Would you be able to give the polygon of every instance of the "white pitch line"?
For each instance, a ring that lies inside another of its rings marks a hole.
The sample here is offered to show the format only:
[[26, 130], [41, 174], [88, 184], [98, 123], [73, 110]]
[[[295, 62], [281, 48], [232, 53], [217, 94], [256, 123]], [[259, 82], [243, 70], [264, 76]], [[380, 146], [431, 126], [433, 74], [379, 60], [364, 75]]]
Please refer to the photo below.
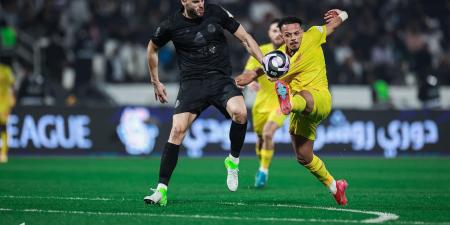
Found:
[[[65, 214], [92, 215], [111, 216], [130, 216], [161, 217], [197, 219], [212, 219], [219, 220], [256, 221], [283, 222], [299, 222], [322, 223], [364, 223], [359, 220], [345, 220], [329, 219], [331, 220], [323, 219], [314, 219], [292, 218], [256, 217], [217, 216], [209, 215], [200, 215], [166, 214], [139, 213], [133, 212], [102, 212], [80, 211], [47, 210], [35, 209], [20, 209], [0, 208], [0, 212], [13, 212], [36, 213], [42, 213]], [[428, 225], [449, 225], [450, 223], [446, 222], [439, 223], [439, 222], [406, 221], [405, 221], [392, 221], [392, 223], [399, 224], [405, 224]]]
[[417, 225], [450, 225], [450, 222], [432, 222], [416, 221], [397, 221], [394, 223], [399, 224]]
[[0, 196], [0, 198], [4, 198], [29, 199], [46, 199], [65, 200], [77, 200], [96, 201], [122, 201], [131, 200], [129, 199], [115, 199], [99, 197], [94, 198], [78, 197], [69, 197], [49, 196], [20, 196], [6, 195], [2, 195], [4, 196]]
[[[392, 220], [396, 220], [400, 217], [398, 215], [391, 213], [380, 212], [374, 211], [368, 211], [351, 209], [339, 208], [328, 207], [310, 206], [298, 205], [276, 204], [254, 204], [257, 206], [275, 207], [296, 208], [318, 209], [322, 210], [335, 211], [349, 212], [356, 213], [374, 215], [378, 217], [374, 218], [373, 218], [360, 221], [362, 223], [381, 223]], [[243, 203], [236, 203], [224, 202], [221, 204], [238, 205], [247, 205], [249, 204]]]
[[[24, 212], [38, 212], [57, 213], [80, 214], [107, 215], [120, 215], [124, 216], [129, 215], [152, 216], [155, 217], [162, 216], [204, 219], [218, 219], [241, 220], [250, 220], [273, 221], [302, 222], [322, 222], [339, 223], [337, 222], [346, 223], [382, 223], [391, 220], [395, 220], [400, 217], [396, 214], [381, 212], [339, 208], [328, 207], [310, 206], [279, 204], [266, 204], [260, 203], [255, 206], [274, 207], [299, 208], [321, 209], [320, 210], [338, 211], [369, 214], [378, 216], [377, 218], [362, 220], [333, 220], [313, 219], [291, 218], [261, 218], [239, 217], [229, 217], [205, 215], [193, 215], [171, 214], [158, 214], [136, 213], [120, 212], [122, 213], [96, 212], [70, 211], [47, 210], [33, 209], [26, 209], [29, 211], [21, 210]], [[95, 198], [79, 197], [42, 196], [22, 196], [4, 195], [0, 197], [1, 198], [34, 199], [46, 199], [69, 200], [105, 201], [138, 201], [135, 199], [126, 199], [124, 198], [118, 199], [99, 197]], [[435, 222], [413, 221], [390, 221], [391, 223], [400, 224], [429, 225], [450, 225], [450, 222]], [[217, 204], [240, 205], [250, 205], [245, 203], [227, 202], [217, 202]], [[12, 209], [0, 208], [0, 211], [17, 211], [19, 210]]]
[[196, 219], [204, 219], [227, 220], [236, 220], [240, 221], [244, 220], [249, 221], [260, 221], [283, 222], [308, 222], [331, 223], [362, 223], [358, 220], [347, 220], [329, 219], [331, 220], [323, 219], [314, 219], [292, 218], [286, 218], [264, 217], [248, 217], [226, 216], [200, 215], [196, 214], [192, 215], [174, 214], [157, 214], [147, 213], [125, 212], [103, 212], [81, 211], [74, 211], [52, 210], [30, 209], [20, 209], [0, 208], [0, 213], [1, 211], [14, 212], [37, 213], [69, 214], [93, 215], [112, 216], [132, 216], [161, 217], [181, 218]]

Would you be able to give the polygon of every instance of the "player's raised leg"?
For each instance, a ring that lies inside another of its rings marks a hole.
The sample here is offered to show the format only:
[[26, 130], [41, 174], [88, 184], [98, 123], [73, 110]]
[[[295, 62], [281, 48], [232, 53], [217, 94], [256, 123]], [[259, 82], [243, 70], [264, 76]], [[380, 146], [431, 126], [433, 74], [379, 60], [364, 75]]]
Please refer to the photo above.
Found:
[[161, 156], [160, 170], [159, 173], [159, 182], [157, 188], [153, 190], [153, 194], [145, 197], [144, 200], [147, 204], [158, 204], [164, 207], [167, 203], [167, 191], [169, 182], [172, 174], [176, 166], [178, 159], [180, 146], [185, 135], [187, 130], [195, 119], [197, 115], [189, 112], [174, 114], [173, 117], [172, 129], [171, 130], [168, 142], [166, 144]]
[[247, 128], [247, 111], [244, 100], [243, 96], [235, 96], [231, 98], [227, 101], [226, 109], [231, 117], [232, 121], [229, 134], [231, 145], [231, 151], [229, 155], [225, 160], [225, 166], [227, 170], [227, 186], [230, 191], [236, 191], [238, 187], [238, 173], [239, 157], [244, 141]]
[[292, 108], [290, 100], [290, 96], [289, 87], [286, 83], [280, 80], [279, 80], [275, 82], [275, 89], [277, 94], [280, 107], [282, 113], [286, 115], [287, 115], [291, 112]]
[[279, 80], [275, 82], [275, 89], [277, 94], [281, 112], [285, 115], [288, 115], [291, 111], [302, 112], [306, 109], [307, 105], [307, 103], [305, 97], [301, 96], [301, 93], [296, 93], [292, 95], [291, 94], [289, 90], [289, 85], [284, 82]]

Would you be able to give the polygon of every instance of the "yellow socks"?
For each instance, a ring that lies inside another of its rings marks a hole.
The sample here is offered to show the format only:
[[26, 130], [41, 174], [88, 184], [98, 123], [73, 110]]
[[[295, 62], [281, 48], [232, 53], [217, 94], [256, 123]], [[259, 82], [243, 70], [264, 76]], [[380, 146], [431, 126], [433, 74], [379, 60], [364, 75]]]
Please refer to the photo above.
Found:
[[6, 162], [7, 160], [8, 145], [7, 142], [7, 134], [6, 132], [2, 132], [0, 133], [1, 139], [1, 144], [2, 142], [1, 149], [1, 153], [0, 151], [1, 156], [1, 158], [0, 156], [2, 162]]
[[304, 165], [314, 176], [326, 186], [328, 187], [333, 183], [334, 179], [331, 175], [330, 175], [321, 159], [314, 155], [312, 160], [310, 164]]
[[261, 149], [260, 152], [260, 169], [263, 169], [268, 170], [273, 157], [274, 151], [273, 149]]
[[303, 112], [305, 110], [306, 106], [306, 100], [301, 96], [297, 94], [296, 94], [292, 96], [291, 101], [292, 107], [292, 111], [299, 112]]

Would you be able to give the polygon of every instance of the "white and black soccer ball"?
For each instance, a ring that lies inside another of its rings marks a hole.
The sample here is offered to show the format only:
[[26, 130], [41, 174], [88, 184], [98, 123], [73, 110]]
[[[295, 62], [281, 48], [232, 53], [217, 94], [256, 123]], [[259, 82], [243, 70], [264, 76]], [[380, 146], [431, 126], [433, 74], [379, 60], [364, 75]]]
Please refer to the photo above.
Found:
[[263, 63], [264, 69], [267, 75], [272, 78], [278, 78], [282, 76], [288, 72], [290, 63], [289, 61], [289, 57], [283, 52], [278, 50], [274, 50], [265, 55], [263, 59]]

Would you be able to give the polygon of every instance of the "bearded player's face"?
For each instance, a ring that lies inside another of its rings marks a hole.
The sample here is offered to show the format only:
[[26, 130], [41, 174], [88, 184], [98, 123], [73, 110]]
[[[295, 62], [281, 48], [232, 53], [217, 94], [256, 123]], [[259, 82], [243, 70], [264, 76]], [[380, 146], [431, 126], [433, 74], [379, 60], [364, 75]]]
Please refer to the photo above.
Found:
[[268, 33], [268, 35], [273, 45], [279, 46], [283, 43], [283, 39], [282, 39], [280, 31], [277, 23], [272, 23], [269, 28]]
[[202, 17], [204, 14], [204, 0], [181, 0], [182, 4], [185, 8], [188, 14], [189, 15], [198, 17]]

